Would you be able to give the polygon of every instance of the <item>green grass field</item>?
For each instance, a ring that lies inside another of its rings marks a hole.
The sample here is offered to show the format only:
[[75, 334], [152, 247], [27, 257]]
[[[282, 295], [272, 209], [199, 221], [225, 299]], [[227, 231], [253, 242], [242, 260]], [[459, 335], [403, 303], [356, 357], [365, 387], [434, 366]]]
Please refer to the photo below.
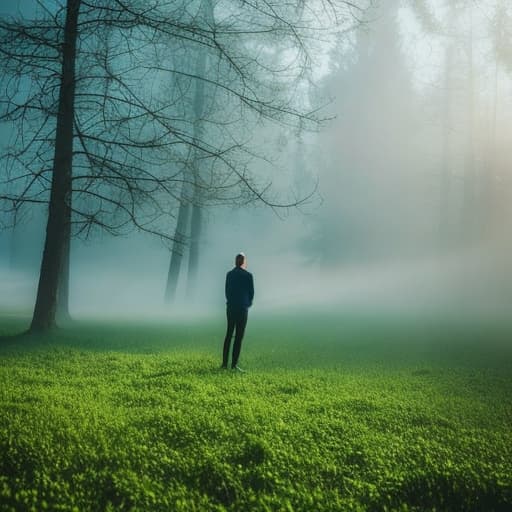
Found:
[[455, 322], [409, 321], [327, 315], [290, 315], [282, 318], [250, 318], [240, 364], [249, 371], [243, 374], [219, 370], [223, 320], [186, 325], [82, 324], [40, 339], [14, 335], [23, 329], [25, 321], [7, 317], [0, 319], [0, 510], [50, 510], [231, 511], [442, 510], [509, 511], [512, 503], [512, 329], [488, 325], [459, 325]]

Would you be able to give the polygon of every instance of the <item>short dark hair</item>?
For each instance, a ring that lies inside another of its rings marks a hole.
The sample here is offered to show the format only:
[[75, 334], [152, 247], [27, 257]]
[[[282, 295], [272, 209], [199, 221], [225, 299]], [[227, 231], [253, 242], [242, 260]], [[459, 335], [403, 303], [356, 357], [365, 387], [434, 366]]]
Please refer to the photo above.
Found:
[[241, 253], [238, 253], [235, 258], [235, 263], [237, 267], [239, 267], [243, 265], [245, 261], [245, 254]]

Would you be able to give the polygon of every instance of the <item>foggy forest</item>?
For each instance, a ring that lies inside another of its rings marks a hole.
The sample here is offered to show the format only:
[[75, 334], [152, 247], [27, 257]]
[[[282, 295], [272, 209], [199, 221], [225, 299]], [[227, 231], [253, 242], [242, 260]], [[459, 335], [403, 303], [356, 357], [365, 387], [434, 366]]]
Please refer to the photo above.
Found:
[[[506, 2], [387, 2], [328, 12], [323, 5], [299, 6], [289, 12], [295, 23], [305, 24], [303, 35], [281, 26], [266, 12], [262, 33], [244, 37], [240, 32], [250, 31], [250, 13], [224, 11], [223, 5], [163, 4], [162, 19], [168, 7], [195, 35], [177, 34], [165, 41], [156, 35], [159, 27], [139, 27], [131, 14], [94, 5], [84, 8], [83, 34], [78, 27], [75, 69], [72, 157], [67, 228], [62, 228], [61, 315], [178, 315], [195, 303], [202, 314], [223, 302], [222, 280], [236, 251], [244, 250], [259, 281], [259, 305], [266, 308], [341, 303], [350, 307], [391, 307], [439, 308], [489, 314], [506, 311], [510, 294], [508, 209], [510, 182], [507, 171], [510, 144], [510, 13]], [[60, 65], [56, 47], [64, 7], [13, 2], [2, 29], [3, 89], [2, 260], [3, 308], [28, 311], [34, 306], [41, 268], [55, 155]], [[195, 32], [214, 30], [215, 23], [237, 27], [214, 43], [223, 47], [214, 52], [209, 37]], [[165, 23], [152, 18], [140, 23]], [[339, 26], [329, 27], [335, 15]]]
[[[507, 510], [512, 507], [510, 307], [512, 300], [512, 4], [507, 0], [189, 0], [7, 0], [0, 4], [0, 356], [3, 360], [0, 433], [0, 510], [232, 510]], [[228, 273], [239, 253], [255, 282], [241, 354], [243, 381], [227, 381], [219, 370], [225, 326]], [[236, 403], [242, 433], [229, 433], [224, 413]], [[99, 405], [66, 384], [68, 378], [98, 394]], [[52, 413], [22, 404], [29, 393], [38, 404], [62, 404]], [[161, 429], [161, 417], [175, 426], [173, 435]], [[148, 376], [146, 387], [133, 384], [138, 374]], [[53, 447], [63, 443], [63, 463]], [[349, 442], [336, 429], [356, 436]]]

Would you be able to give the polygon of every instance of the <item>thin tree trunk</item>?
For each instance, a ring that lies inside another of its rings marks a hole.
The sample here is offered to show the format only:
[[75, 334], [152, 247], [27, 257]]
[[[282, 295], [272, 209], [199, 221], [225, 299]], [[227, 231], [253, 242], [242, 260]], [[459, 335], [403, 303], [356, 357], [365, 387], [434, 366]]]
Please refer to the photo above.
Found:
[[461, 224], [463, 236], [469, 241], [474, 237], [476, 220], [479, 216], [479, 212], [477, 212], [475, 173], [474, 143], [475, 93], [475, 83], [473, 55], [473, 25], [472, 6], [470, 6], [471, 12], [471, 23], [468, 44], [468, 68], [469, 74], [467, 84], [468, 89], [467, 96], [468, 128], [467, 141], [467, 148], [465, 161], [464, 178], [464, 190], [462, 214], [463, 216]]
[[188, 225], [190, 208], [190, 198], [188, 195], [188, 187], [186, 175], [182, 187], [177, 222], [174, 236], [174, 240], [172, 249], [165, 293], [165, 302], [170, 303], [174, 301], [183, 257], [183, 253], [186, 246], [186, 233]]
[[443, 106], [444, 116], [442, 135], [442, 164], [440, 185], [439, 232], [439, 241], [442, 248], [454, 242], [453, 237], [454, 233], [453, 229], [456, 223], [453, 199], [454, 176], [452, 168], [453, 164], [453, 160], [451, 156], [453, 121], [453, 116], [452, 107], [454, 98], [453, 95], [453, 78], [454, 74], [453, 69], [455, 58], [455, 48], [456, 40], [454, 35], [455, 31], [455, 24], [457, 17], [457, 6], [452, 2], [448, 15], [448, 31], [446, 43], [445, 69], [444, 76], [444, 102]]
[[503, 43], [502, 37], [503, 25], [503, 14], [504, 2], [501, 0], [496, 4], [495, 15], [495, 41], [493, 97], [491, 120], [490, 140], [488, 152], [488, 166], [485, 181], [484, 203], [485, 207], [485, 224], [484, 228], [489, 228], [493, 237], [496, 233], [495, 230], [499, 222], [499, 205], [498, 182], [499, 182], [497, 162], [496, 158], [497, 152], [497, 129], [499, 97], [499, 66], [498, 53]]
[[442, 135], [442, 164], [440, 188], [439, 231], [439, 240], [442, 247], [446, 246], [451, 237], [452, 215], [453, 211], [452, 204], [452, 173], [451, 168], [452, 162], [450, 156], [451, 126], [452, 82], [453, 50], [453, 42], [449, 40], [447, 49], [446, 51], [444, 97], [443, 113], [444, 117]]
[[44, 331], [56, 326], [57, 294], [64, 256], [66, 241], [66, 231], [69, 227], [70, 220], [73, 137], [74, 102], [75, 90], [75, 64], [78, 20], [80, 4], [80, 0], [67, 0], [62, 59], [62, 73], [60, 86], [53, 169], [45, 244], [43, 252], [37, 295], [30, 331]]
[[[192, 163], [192, 175], [194, 183], [193, 193], [189, 194], [189, 188], [187, 184], [187, 177], [185, 176], [180, 202], [177, 225], [175, 232], [166, 288], [165, 299], [167, 303], [172, 302], [175, 298], [183, 258], [183, 254], [187, 241], [186, 235], [192, 201], [192, 219], [190, 225], [190, 244], [187, 281], [187, 296], [191, 297], [194, 292], [199, 262], [199, 246], [201, 231], [202, 219], [200, 186], [198, 187], [200, 159], [198, 147], [203, 131], [202, 125], [203, 121], [205, 96], [203, 80], [196, 80], [194, 95], [194, 131], [193, 136], [196, 146], [193, 150]], [[207, 56], [205, 51], [201, 48], [196, 63], [196, 76], [205, 77]], [[209, 23], [213, 23], [213, 6], [211, 0], [204, 0], [201, 7]]]
[[10, 231], [9, 248], [9, 266], [10, 270], [14, 271], [17, 267], [16, 254], [16, 249], [17, 229], [17, 225], [18, 224], [14, 223]]
[[[192, 298], [195, 294], [195, 290], [199, 265], [200, 243], [202, 224], [201, 190], [199, 185], [200, 175], [200, 167], [201, 163], [198, 157], [197, 150], [195, 150], [195, 157], [193, 163], [194, 189], [194, 193], [192, 201], [192, 216], [190, 226], [190, 244], [188, 266], [187, 285], [187, 289], [186, 293], [188, 298]], [[203, 110], [204, 94], [201, 87], [201, 91], [196, 98], [196, 108], [198, 104], [202, 105], [196, 109], [196, 113]], [[200, 120], [195, 123], [194, 136], [196, 140], [200, 138], [203, 130], [201, 125], [202, 121]]]
[[[190, 238], [190, 246], [188, 266], [187, 287], [187, 296], [190, 300], [195, 294], [199, 266], [200, 246], [200, 242], [202, 230], [202, 194], [200, 185], [201, 173], [201, 154], [197, 148], [204, 132], [203, 124], [203, 120], [205, 112], [205, 83], [201, 80], [197, 81], [194, 96], [194, 139], [196, 142], [196, 148], [194, 152], [193, 170], [194, 180], [194, 191]], [[206, 50], [201, 49], [198, 56], [196, 64], [196, 74], [199, 76], [206, 76], [207, 54]], [[203, 0], [202, 5], [202, 9], [207, 23], [213, 27], [214, 19], [213, 5], [211, 0]]]
[[187, 288], [187, 298], [193, 298], [196, 290], [199, 265], [199, 259], [200, 251], [199, 247], [202, 227], [202, 207], [198, 204], [194, 204], [193, 206], [191, 222], [191, 235], [188, 267]]
[[497, 178], [497, 167], [496, 163], [497, 143], [497, 110], [499, 102], [499, 70], [498, 63], [496, 58], [494, 73], [493, 96], [493, 101], [491, 119], [491, 128], [489, 148], [488, 165], [485, 173], [482, 178], [483, 184], [482, 200], [483, 212], [483, 217], [481, 229], [483, 236], [488, 228], [494, 229], [494, 222], [496, 218], [495, 211], [497, 204], [496, 190]]

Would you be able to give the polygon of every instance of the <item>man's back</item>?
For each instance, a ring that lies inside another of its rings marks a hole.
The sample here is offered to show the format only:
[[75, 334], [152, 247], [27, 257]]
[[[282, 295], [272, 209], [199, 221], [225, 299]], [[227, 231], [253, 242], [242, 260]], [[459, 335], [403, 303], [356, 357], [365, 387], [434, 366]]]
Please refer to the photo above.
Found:
[[231, 369], [239, 371], [243, 371], [238, 366], [238, 362], [243, 338], [248, 318], [248, 309], [252, 304], [254, 294], [253, 275], [245, 270], [247, 264], [245, 253], [238, 253], [235, 258], [235, 268], [228, 272], [226, 276], [225, 287], [225, 292], [227, 303], [226, 313], [227, 321], [227, 326], [223, 349], [223, 359], [222, 368], [227, 368], [232, 335], [235, 331], [235, 339], [233, 347]]
[[254, 293], [253, 277], [251, 273], [240, 267], [236, 267], [229, 271], [226, 276], [225, 293], [228, 307], [240, 309], [248, 309], [252, 304]]

